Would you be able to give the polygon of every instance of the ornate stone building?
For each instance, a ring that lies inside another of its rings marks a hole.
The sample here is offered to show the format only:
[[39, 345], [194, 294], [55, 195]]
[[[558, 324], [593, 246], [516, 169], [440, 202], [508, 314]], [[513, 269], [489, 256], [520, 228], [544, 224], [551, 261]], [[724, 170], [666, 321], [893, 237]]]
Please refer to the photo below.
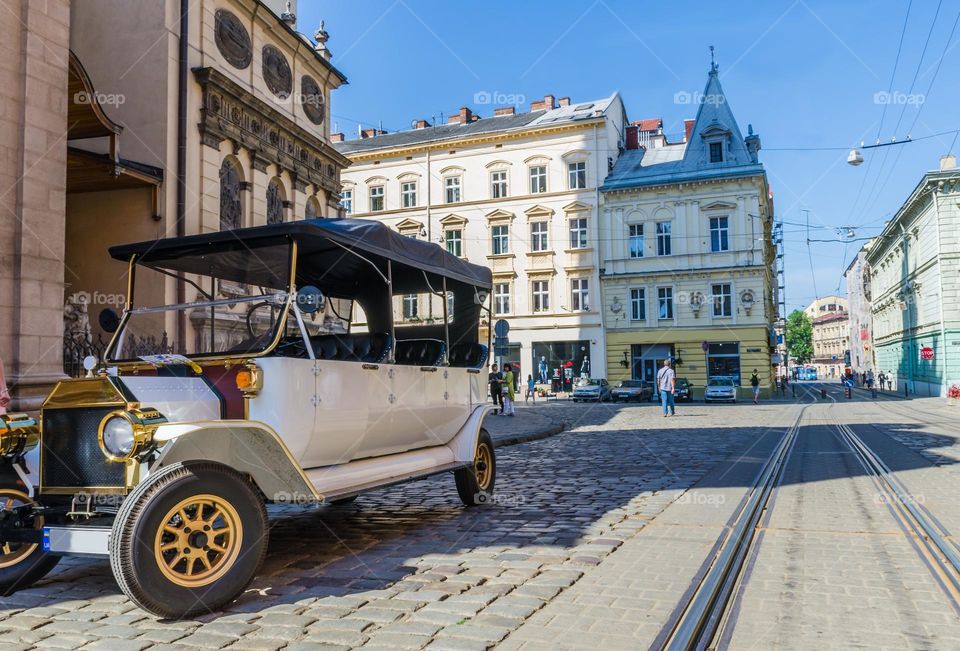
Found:
[[679, 376], [691, 380], [699, 397], [709, 377], [728, 376], [745, 385], [756, 368], [766, 392], [772, 385], [775, 345], [772, 326], [777, 316], [774, 276], [773, 205], [764, 167], [759, 161], [760, 139], [751, 130], [743, 137], [719, 81], [717, 68], [712, 66], [695, 120], [687, 120], [684, 141], [676, 144], [628, 137], [628, 146], [600, 189], [602, 200], [600, 241], [602, 306], [606, 330], [608, 378], [612, 381], [634, 378], [652, 381], [664, 359], [672, 358]]
[[[3, 130], [12, 138], [0, 140], [0, 206], [0, 354], [6, 365], [17, 409], [36, 409], [52, 382], [67, 372], [76, 373], [79, 356], [96, 350], [103, 337], [96, 315], [105, 307], [123, 307], [127, 283], [125, 265], [109, 260], [106, 249], [113, 244], [338, 214], [340, 171], [348, 162], [329, 142], [329, 97], [347, 79], [333, 64], [322, 24], [312, 40], [296, 30], [295, 4], [249, 0], [98, 0], [94, 2], [49, 1], [42, 3], [5, 3], [19, 18], [0, 21], [3, 80]], [[184, 292], [172, 278], [147, 300], [174, 300]], [[190, 323], [167, 323], [170, 338], [192, 336]]]

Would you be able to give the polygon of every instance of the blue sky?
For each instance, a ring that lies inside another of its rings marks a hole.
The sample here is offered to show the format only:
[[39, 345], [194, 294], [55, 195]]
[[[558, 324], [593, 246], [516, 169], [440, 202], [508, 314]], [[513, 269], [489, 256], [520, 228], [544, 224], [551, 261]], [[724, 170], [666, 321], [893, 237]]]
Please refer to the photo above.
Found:
[[695, 115], [695, 106], [676, 101], [678, 94], [702, 91], [709, 65], [709, 45], [714, 45], [725, 93], [744, 134], [751, 123], [762, 138], [761, 158], [773, 188], [776, 214], [786, 222], [787, 304], [792, 309], [841, 288], [842, 271], [861, 243], [812, 243], [808, 249], [805, 224], [808, 209], [812, 240], [838, 239], [834, 227], [857, 226], [857, 238], [877, 234], [927, 170], [935, 169], [954, 141], [953, 133], [908, 144], [863, 151], [866, 163], [856, 168], [845, 163], [849, 147], [864, 141], [917, 138], [960, 128], [958, 110], [960, 75], [960, 26], [947, 43], [960, 11], [960, 2], [932, 0], [913, 0], [892, 85], [891, 79], [909, 1], [797, 0], [653, 3], [622, 0], [445, 2], [430, 0], [354, 0], [347, 2], [300, 0], [298, 28], [309, 35], [324, 18], [334, 62], [351, 81], [332, 96], [333, 121], [349, 138], [357, 135], [357, 123], [393, 130], [408, 129], [412, 119], [447, 116], [466, 103], [482, 116], [492, 115], [493, 106], [474, 103], [476, 94], [486, 92], [524, 98], [523, 108], [548, 93], [578, 101], [599, 98], [620, 90], [630, 119], [663, 117], [667, 133], [681, 133], [683, 119]]

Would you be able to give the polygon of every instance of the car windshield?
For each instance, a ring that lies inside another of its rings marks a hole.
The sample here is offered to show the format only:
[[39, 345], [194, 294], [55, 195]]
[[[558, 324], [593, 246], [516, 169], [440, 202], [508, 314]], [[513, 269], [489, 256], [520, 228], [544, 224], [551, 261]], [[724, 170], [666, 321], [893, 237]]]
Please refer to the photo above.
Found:
[[[233, 246], [217, 250], [197, 250], [172, 254], [168, 259], [135, 265], [132, 307], [126, 314], [109, 355], [111, 361], [133, 361], [159, 355], [180, 355], [192, 358], [228, 354], [254, 354], [264, 351], [273, 341], [286, 313], [290, 275], [290, 243], [278, 243], [254, 248]], [[191, 270], [183, 274], [184, 303], [166, 304], [164, 298], [177, 284], [177, 275], [170, 268]], [[179, 329], [186, 333], [182, 341], [174, 335]], [[313, 322], [311, 330], [319, 330], [319, 324]]]
[[733, 383], [732, 379], [728, 378], [713, 378], [709, 380], [709, 386], [732, 387]]
[[641, 388], [643, 385], [642, 381], [636, 380], [624, 380], [618, 385], [622, 388]]

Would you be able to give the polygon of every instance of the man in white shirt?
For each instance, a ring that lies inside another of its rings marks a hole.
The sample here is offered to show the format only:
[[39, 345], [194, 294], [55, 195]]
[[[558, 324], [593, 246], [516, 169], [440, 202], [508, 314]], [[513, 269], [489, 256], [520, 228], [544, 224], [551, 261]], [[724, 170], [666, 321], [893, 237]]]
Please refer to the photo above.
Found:
[[675, 403], [674, 399], [675, 383], [676, 379], [674, 370], [671, 367], [671, 360], [665, 359], [663, 365], [657, 375], [657, 384], [660, 395], [664, 417], [675, 415]]

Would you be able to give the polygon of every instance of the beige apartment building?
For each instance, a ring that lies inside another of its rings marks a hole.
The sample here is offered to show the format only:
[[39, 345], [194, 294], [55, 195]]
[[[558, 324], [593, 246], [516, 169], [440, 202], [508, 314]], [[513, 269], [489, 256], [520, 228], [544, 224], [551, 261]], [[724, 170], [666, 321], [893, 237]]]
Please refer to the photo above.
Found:
[[848, 302], [846, 298], [834, 295], [817, 299], [807, 306], [804, 310], [811, 319], [814, 354], [812, 359], [808, 364], [816, 369], [818, 379], [840, 378], [848, 364], [847, 357], [849, 350], [849, 323]]
[[[555, 377], [563, 389], [569, 389], [573, 378], [585, 374], [605, 378], [607, 361], [599, 296], [600, 227], [597, 188], [603, 183], [622, 146], [625, 112], [619, 93], [599, 100], [574, 102], [569, 98], [550, 95], [531, 103], [529, 112], [517, 112], [514, 107], [496, 108], [493, 115], [481, 117], [465, 106], [441, 125], [415, 119], [413, 129], [392, 134], [369, 128], [357, 139], [340, 141], [335, 146], [353, 162], [343, 174], [343, 204], [345, 216], [382, 221], [402, 234], [439, 243], [456, 256], [491, 268], [493, 275], [493, 320], [506, 319], [510, 325], [508, 353], [502, 361], [519, 364], [524, 380], [529, 374], [552, 385]], [[411, 295], [396, 300], [396, 317], [403, 322], [442, 323], [442, 302], [428, 296]]]
[[[126, 266], [108, 258], [107, 249], [115, 244], [310, 217], [336, 216], [339, 202], [340, 171], [348, 162], [329, 142], [330, 93], [347, 80], [333, 64], [322, 25], [310, 39], [296, 30], [295, 4], [254, 0], [133, 0], [5, 2], [9, 16], [0, 22], [0, 99], [3, 103], [0, 167], [0, 352], [17, 409], [36, 409], [55, 380], [78, 371], [83, 355], [101, 352], [105, 338], [96, 318], [101, 309], [122, 307], [127, 289]], [[187, 320], [166, 324], [169, 341], [196, 336]], [[157, 286], [151, 300], [174, 300], [183, 292], [173, 280]]]

